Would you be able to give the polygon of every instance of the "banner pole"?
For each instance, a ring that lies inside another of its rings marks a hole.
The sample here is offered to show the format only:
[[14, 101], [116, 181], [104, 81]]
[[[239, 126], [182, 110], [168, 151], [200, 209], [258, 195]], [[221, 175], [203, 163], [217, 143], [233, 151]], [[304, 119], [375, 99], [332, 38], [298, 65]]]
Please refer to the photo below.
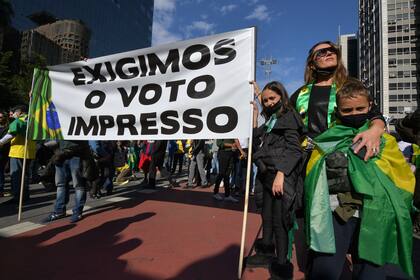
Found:
[[[23, 195], [25, 180], [26, 165], [27, 155], [28, 135], [28, 131], [30, 115], [28, 111], [28, 116], [26, 132], [25, 137], [24, 154], [22, 170], [21, 179], [20, 193], [19, 202], [18, 218], [18, 222], [22, 221], [21, 220], [22, 208], [23, 199]], [[31, 102], [32, 98], [31, 96], [29, 103], [29, 107], [31, 106]], [[29, 192], [29, 187], [28, 190]]]
[[[241, 240], [239, 259], [238, 272], [238, 279], [241, 279], [242, 275], [243, 267], [243, 263], [245, 244], [246, 229], [247, 223], [247, 219], [249, 200], [249, 191], [251, 170], [252, 156], [253, 132], [253, 104], [250, 104], [250, 128], [248, 145], [247, 168], [246, 180], [245, 191], [245, 196], [243, 218]], [[254, 67], [253, 72], [254, 76], [254, 80], [256, 79], [255, 75], [256, 51], [256, 27], [254, 27]], [[254, 96], [254, 90], [252, 90], [252, 96]], [[254, 98], [251, 99], [254, 100]]]
[[[27, 155], [28, 135], [29, 128], [30, 124], [31, 110], [32, 96], [33, 92], [34, 76], [33, 78], [30, 93], [30, 97], [29, 101], [28, 110], [27, 123], [25, 137], [24, 154], [22, 170], [21, 178], [20, 193], [18, 211], [18, 222], [22, 221], [21, 220], [22, 210], [23, 199], [23, 195], [25, 180], [26, 165]], [[29, 191], [29, 185], [28, 187], [28, 193]]]

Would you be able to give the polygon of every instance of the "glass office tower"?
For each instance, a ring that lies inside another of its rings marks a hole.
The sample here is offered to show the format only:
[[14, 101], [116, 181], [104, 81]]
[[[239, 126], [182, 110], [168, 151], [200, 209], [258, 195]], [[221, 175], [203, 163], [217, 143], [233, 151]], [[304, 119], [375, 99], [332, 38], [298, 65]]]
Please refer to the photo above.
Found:
[[15, 16], [11, 24], [20, 31], [36, 28], [37, 25], [27, 17], [30, 15], [44, 11], [51, 14], [61, 20], [80, 20], [91, 30], [89, 49], [89, 58], [97, 57], [151, 46], [153, 16], [154, 0], [70, 0], [12, 0]]

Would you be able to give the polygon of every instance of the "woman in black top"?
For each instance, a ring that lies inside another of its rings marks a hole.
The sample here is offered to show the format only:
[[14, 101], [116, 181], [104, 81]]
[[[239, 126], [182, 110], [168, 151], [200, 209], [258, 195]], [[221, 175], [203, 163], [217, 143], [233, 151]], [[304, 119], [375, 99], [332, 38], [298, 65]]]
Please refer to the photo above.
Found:
[[[291, 103], [303, 120], [306, 136], [310, 139], [314, 138], [328, 129], [335, 122], [336, 93], [342, 86], [348, 78], [347, 72], [342, 62], [340, 49], [333, 43], [329, 41], [323, 41], [316, 44], [310, 49], [307, 57], [304, 77], [305, 85], [298, 89], [290, 98]], [[375, 105], [372, 105], [371, 112], [371, 124], [369, 129], [356, 135], [352, 143], [360, 142], [355, 149], [355, 153], [365, 146], [367, 150], [364, 159], [367, 160], [379, 152], [380, 138], [384, 132], [385, 124], [384, 118]], [[306, 252], [305, 239], [303, 231], [303, 220], [300, 211], [297, 213], [298, 219], [299, 229], [296, 233], [295, 238], [296, 251], [298, 264], [302, 271], [306, 269], [306, 260], [307, 256]], [[301, 178], [298, 180], [297, 189], [299, 201], [303, 201], [303, 180], [305, 176], [305, 171], [303, 168]], [[310, 151], [309, 146], [308, 153], [304, 156], [309, 160]]]
[[[325, 131], [334, 121], [335, 97], [336, 93], [348, 78], [346, 69], [342, 63], [341, 54], [339, 48], [329, 41], [325, 41], [315, 44], [310, 50], [307, 58], [304, 78], [306, 84], [297, 90], [291, 97], [291, 102], [301, 116], [307, 131], [307, 136], [313, 138]], [[371, 126], [368, 130], [358, 134], [353, 141], [356, 142], [360, 140], [360, 143], [355, 151], [356, 153], [365, 145], [367, 149], [365, 160], [371, 157], [379, 150], [380, 138], [384, 131], [385, 123], [382, 115], [375, 105], [372, 110], [374, 116], [371, 120]]]
[[[289, 245], [289, 235], [293, 226], [294, 218], [294, 211], [296, 207], [296, 183], [299, 173], [298, 165], [302, 157], [302, 151], [299, 140], [303, 125], [299, 116], [289, 102], [288, 95], [282, 84], [278, 82], [270, 82], [264, 88], [261, 94], [261, 101], [266, 121], [264, 125], [257, 127], [258, 109], [254, 104], [253, 137], [254, 148], [253, 159], [258, 167], [257, 179], [263, 184], [263, 208], [262, 212], [263, 224], [263, 237], [259, 246], [261, 250], [256, 250], [257, 254], [247, 259], [247, 266], [261, 266], [270, 261], [269, 266], [272, 279], [291, 279], [293, 275], [293, 266], [289, 261], [291, 255], [288, 251]], [[272, 247], [273, 233], [275, 238], [275, 255]], [[273, 257], [271, 262], [270, 250]]]

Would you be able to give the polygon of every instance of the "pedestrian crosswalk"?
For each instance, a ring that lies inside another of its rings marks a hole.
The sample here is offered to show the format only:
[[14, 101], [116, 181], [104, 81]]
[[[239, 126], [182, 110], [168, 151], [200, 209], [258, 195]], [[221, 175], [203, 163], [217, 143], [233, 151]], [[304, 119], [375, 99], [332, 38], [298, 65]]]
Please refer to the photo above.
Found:
[[10, 226], [0, 229], [0, 237], [9, 237], [26, 232], [32, 230], [39, 228], [44, 226], [45, 225], [29, 222], [23, 222], [15, 225]]

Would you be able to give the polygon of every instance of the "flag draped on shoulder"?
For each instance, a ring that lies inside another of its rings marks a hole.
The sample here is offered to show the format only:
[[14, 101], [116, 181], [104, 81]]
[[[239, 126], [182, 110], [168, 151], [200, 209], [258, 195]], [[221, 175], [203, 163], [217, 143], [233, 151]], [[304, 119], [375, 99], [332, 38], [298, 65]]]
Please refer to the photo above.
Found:
[[397, 264], [407, 273], [412, 276], [413, 272], [411, 257], [412, 247], [412, 227], [410, 213], [412, 206], [412, 199], [415, 183], [415, 178], [398, 147], [395, 138], [387, 134], [383, 135], [379, 154], [366, 162], [353, 153], [350, 148], [352, 141], [356, 134], [368, 128], [367, 124], [358, 130], [340, 125], [334, 126], [315, 138], [316, 147], [312, 154], [307, 166], [305, 184], [305, 202], [307, 206], [305, 210], [306, 220], [306, 232], [309, 246], [312, 250], [325, 253], [335, 253], [335, 239], [329, 197], [325, 160], [326, 156], [335, 151], [341, 151], [347, 155], [348, 163], [348, 173], [355, 192], [362, 195], [361, 223], [358, 238], [358, 254], [360, 258], [382, 266], [386, 263]]

